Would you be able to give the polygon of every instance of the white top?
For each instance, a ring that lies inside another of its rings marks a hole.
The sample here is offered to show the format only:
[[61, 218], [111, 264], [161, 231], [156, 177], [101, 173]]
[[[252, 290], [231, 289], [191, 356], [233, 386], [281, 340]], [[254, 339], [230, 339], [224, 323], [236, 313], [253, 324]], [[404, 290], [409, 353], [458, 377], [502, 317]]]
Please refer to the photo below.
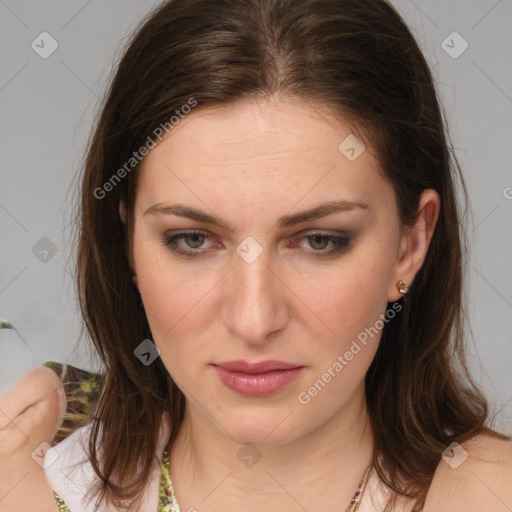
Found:
[[91, 424], [87, 424], [74, 432], [47, 452], [44, 463], [46, 475], [53, 490], [59, 494], [64, 500], [71, 512], [94, 512], [93, 503], [88, 503], [87, 494], [91, 487], [97, 480], [97, 475], [93, 470], [87, 456], [87, 446]]
[[[47, 452], [45, 459], [45, 469], [47, 477], [53, 490], [59, 494], [72, 512], [109, 512], [114, 509], [103, 505], [96, 509], [89, 493], [93, 485], [97, 482], [98, 478], [89, 461], [87, 449], [90, 434], [91, 422], [74, 432]], [[382, 512], [389, 497], [389, 492], [378, 478], [376, 472], [372, 469], [369, 475], [365, 491], [359, 507], [358, 512]], [[146, 497], [143, 501], [143, 512], [157, 512], [160, 482], [160, 465], [155, 465], [150, 483], [145, 490]], [[409, 512], [413, 506], [404, 506], [403, 502], [397, 501], [396, 512]], [[157, 451], [160, 461], [163, 454], [164, 444], [159, 441]]]
[[[372, 468], [369, 475], [366, 488], [358, 510], [358, 512], [382, 512], [384, 509], [391, 495], [391, 491], [385, 487], [385, 486], [378, 477], [376, 471]], [[405, 499], [397, 499], [395, 507], [393, 509], [394, 512], [410, 512], [413, 508], [412, 504], [405, 505]]]
[[[95, 507], [95, 501], [92, 492], [93, 487], [99, 480], [91, 465], [88, 455], [88, 444], [92, 423], [88, 423], [75, 431], [47, 452], [45, 458], [44, 465], [47, 478], [52, 488], [64, 501], [71, 512], [109, 512], [118, 510], [111, 506], [107, 507], [103, 501], [99, 508]], [[150, 482], [144, 491], [145, 497], [142, 503], [142, 512], [156, 512], [158, 508], [161, 470], [159, 464], [155, 464]], [[157, 452], [161, 461], [164, 445], [160, 441], [157, 446]]]

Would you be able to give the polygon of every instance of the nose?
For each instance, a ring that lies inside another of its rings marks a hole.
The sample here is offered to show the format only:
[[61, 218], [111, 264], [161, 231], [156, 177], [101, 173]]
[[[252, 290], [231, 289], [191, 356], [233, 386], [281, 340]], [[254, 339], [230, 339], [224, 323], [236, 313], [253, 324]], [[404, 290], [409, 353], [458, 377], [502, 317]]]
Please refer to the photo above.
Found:
[[223, 303], [223, 320], [225, 327], [239, 339], [250, 345], [261, 345], [269, 342], [273, 334], [285, 328], [289, 320], [289, 306], [288, 302], [290, 292], [284, 283], [283, 276], [279, 276], [279, 269], [277, 265], [272, 265], [271, 256], [266, 249], [252, 262], [235, 253], [233, 257], [234, 268], [227, 275], [228, 282], [225, 291], [225, 299]]

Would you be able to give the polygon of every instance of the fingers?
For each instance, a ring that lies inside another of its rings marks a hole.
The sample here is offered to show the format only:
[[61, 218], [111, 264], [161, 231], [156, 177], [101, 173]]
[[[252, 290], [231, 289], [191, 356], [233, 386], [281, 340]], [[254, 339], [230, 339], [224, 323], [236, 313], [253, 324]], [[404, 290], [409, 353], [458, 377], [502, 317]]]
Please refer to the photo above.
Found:
[[9, 390], [0, 397], [0, 454], [4, 456], [19, 449], [25, 444], [35, 446], [44, 441], [50, 442], [61, 423], [66, 407], [66, 398], [62, 384], [58, 377], [51, 369], [41, 366], [28, 373]]
[[59, 427], [66, 408], [66, 400], [64, 389], [58, 376], [49, 368], [42, 366], [32, 370], [0, 397], [0, 511], [21, 510], [30, 510], [51, 511], [57, 508], [50, 486], [46, 478], [39, 454], [44, 453]]
[[12, 387], [0, 396], [0, 429], [8, 423], [20, 415], [27, 409], [46, 399], [52, 395], [59, 392], [65, 402], [65, 396], [61, 381], [55, 373], [50, 369], [41, 365], [28, 373]]

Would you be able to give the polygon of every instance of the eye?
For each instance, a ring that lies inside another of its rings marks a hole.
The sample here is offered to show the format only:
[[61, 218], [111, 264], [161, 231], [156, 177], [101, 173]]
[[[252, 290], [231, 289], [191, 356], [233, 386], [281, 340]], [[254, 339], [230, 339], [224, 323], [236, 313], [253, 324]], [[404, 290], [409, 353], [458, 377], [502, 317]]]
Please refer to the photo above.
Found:
[[[205, 242], [210, 241], [214, 245], [220, 245], [212, 242], [210, 235], [206, 232], [196, 230], [179, 232], [172, 235], [164, 235], [162, 241], [171, 251], [178, 255], [191, 258], [198, 257], [207, 253], [212, 248]], [[319, 232], [315, 232], [297, 238], [297, 240], [307, 240], [309, 246], [312, 250], [305, 249], [308, 254], [317, 258], [325, 258], [333, 256], [349, 249], [351, 245], [351, 237], [347, 235], [336, 235]], [[301, 244], [289, 244], [288, 246], [294, 247], [301, 246]], [[331, 243], [331, 248], [325, 251], [329, 246]]]
[[[187, 232], [182, 232], [172, 235], [165, 235], [163, 239], [164, 244], [172, 250], [176, 254], [185, 256], [194, 257], [208, 251], [204, 250], [198, 250], [203, 247], [205, 239], [210, 239], [207, 233], [199, 231], [189, 231]], [[186, 243], [185, 248], [177, 242], [182, 240]]]
[[[302, 238], [307, 240], [309, 247], [313, 247], [313, 251], [308, 251], [315, 257], [319, 257], [319, 258], [332, 256], [347, 250], [351, 244], [351, 238], [347, 235], [339, 236], [341, 235], [335, 235], [319, 232], [315, 232], [304, 236]], [[331, 249], [326, 250], [329, 246], [331, 243]]]

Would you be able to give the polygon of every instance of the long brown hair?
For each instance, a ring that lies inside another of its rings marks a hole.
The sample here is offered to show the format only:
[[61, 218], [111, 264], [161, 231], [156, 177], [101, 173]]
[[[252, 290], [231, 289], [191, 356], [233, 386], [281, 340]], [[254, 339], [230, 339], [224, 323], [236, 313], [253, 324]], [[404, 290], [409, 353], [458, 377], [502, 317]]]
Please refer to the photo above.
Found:
[[[442, 452], [452, 441], [463, 442], [479, 431], [507, 439], [490, 428], [487, 400], [467, 371], [464, 352], [464, 293], [466, 238], [456, 192], [457, 178], [467, 205], [467, 191], [451, 145], [429, 67], [410, 31], [394, 8], [384, 0], [171, 0], [156, 7], [140, 24], [124, 48], [99, 111], [97, 123], [88, 145], [76, 222], [78, 237], [76, 273], [80, 306], [86, 328], [103, 365], [101, 391], [91, 414], [93, 420], [89, 447], [92, 466], [101, 479], [98, 498], [131, 503], [134, 508], [149, 477], [162, 412], [171, 418], [170, 448], [183, 418], [185, 399], [159, 359], [147, 367], [134, 356], [134, 350], [143, 340], [153, 338], [143, 309], [138, 305], [130, 270], [134, 204], [138, 166], [132, 155], [170, 125], [169, 120], [195, 101], [199, 107], [279, 94], [291, 95], [325, 107], [356, 125], [360, 138], [373, 148], [395, 192], [402, 226], [412, 226], [417, 218], [419, 194], [428, 187], [437, 191], [442, 199], [439, 218], [425, 261], [409, 289], [401, 311], [384, 327], [379, 348], [365, 378], [367, 403], [375, 438], [374, 464], [382, 481], [395, 491], [414, 498], [420, 511]], [[118, 205], [121, 198], [127, 203], [128, 228], [119, 220]]]

